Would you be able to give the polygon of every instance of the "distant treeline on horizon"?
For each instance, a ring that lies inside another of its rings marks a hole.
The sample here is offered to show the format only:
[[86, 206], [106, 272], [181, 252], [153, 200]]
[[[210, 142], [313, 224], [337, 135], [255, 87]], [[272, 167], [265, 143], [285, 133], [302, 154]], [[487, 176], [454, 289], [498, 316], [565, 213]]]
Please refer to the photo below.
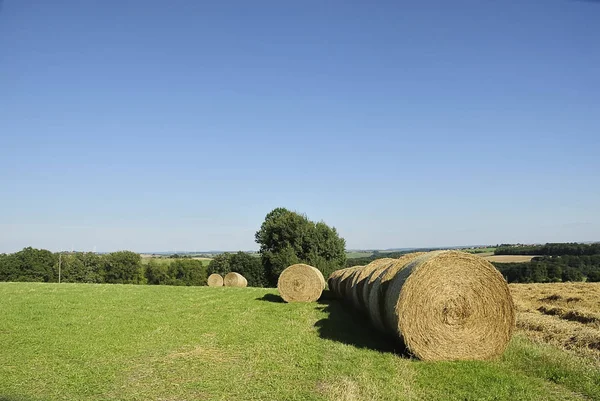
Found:
[[[170, 256], [168, 263], [158, 263], [152, 259], [147, 263], [142, 263], [141, 255], [130, 251], [121, 251], [103, 254], [98, 254], [91, 252], [53, 253], [47, 250], [28, 247], [18, 252], [7, 254], [0, 254], [0, 281], [29, 282], [58, 282], [60, 277], [60, 282], [130, 284], [193, 285], [206, 285], [207, 276], [213, 272], [223, 274], [229, 271], [236, 271], [246, 276], [251, 286], [262, 286], [273, 285], [267, 278], [258, 258], [245, 252], [219, 254], [208, 266], [186, 255], [175, 254]], [[585, 244], [577, 243], [549, 243], [544, 245], [518, 245], [503, 244], [496, 248], [495, 255], [536, 255], [530, 262], [512, 263], [502, 263], [492, 262], [509, 283], [521, 283], [577, 281], [600, 282], [600, 243]], [[433, 251], [441, 248], [427, 248], [393, 252], [375, 252], [370, 257], [347, 259], [347, 266], [365, 265], [378, 258], [397, 258], [407, 253], [417, 251]]]

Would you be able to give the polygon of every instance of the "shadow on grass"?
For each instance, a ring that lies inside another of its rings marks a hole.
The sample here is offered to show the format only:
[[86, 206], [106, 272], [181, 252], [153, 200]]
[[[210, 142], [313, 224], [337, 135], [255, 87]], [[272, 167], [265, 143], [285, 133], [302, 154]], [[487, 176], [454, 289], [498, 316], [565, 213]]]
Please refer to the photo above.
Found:
[[274, 294], [266, 294], [262, 297], [256, 298], [256, 300], [260, 301], [264, 301], [278, 303], [282, 303], [286, 302], [278, 295]]
[[365, 348], [381, 352], [393, 353], [405, 357], [410, 357], [403, 343], [399, 340], [381, 333], [376, 330], [369, 320], [367, 316], [352, 308], [344, 304], [333, 296], [328, 290], [329, 295], [324, 293], [319, 302], [317, 309], [327, 313], [328, 317], [317, 321], [315, 325], [321, 338], [339, 342], [359, 348]]

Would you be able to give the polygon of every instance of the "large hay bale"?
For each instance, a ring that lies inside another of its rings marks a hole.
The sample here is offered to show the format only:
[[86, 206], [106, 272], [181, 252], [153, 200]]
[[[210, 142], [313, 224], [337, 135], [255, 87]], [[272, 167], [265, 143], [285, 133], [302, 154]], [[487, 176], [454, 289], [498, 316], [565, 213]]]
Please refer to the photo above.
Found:
[[350, 303], [352, 302], [352, 287], [356, 276], [365, 266], [356, 266], [349, 268], [350, 272], [346, 275], [342, 282], [342, 288], [341, 288], [343, 299], [344, 297], [345, 302]]
[[408, 350], [414, 355], [423, 360], [453, 360], [490, 359], [503, 353], [511, 337], [515, 323], [515, 315], [513, 303], [507, 283], [499, 272], [487, 261], [477, 256], [457, 251], [438, 251], [429, 253], [413, 260], [392, 279], [385, 294], [385, 318], [393, 328], [395, 334], [402, 338]]
[[341, 270], [337, 270], [330, 274], [329, 278], [328, 279], [328, 285], [329, 289], [337, 295], [337, 284], [339, 280], [339, 278], [344, 271], [346, 269], [339, 269]]
[[207, 281], [207, 285], [211, 287], [221, 287], [224, 285], [224, 281], [222, 276], [218, 274], [214, 273], [208, 277]]
[[384, 316], [383, 306], [386, 293], [389, 283], [403, 267], [416, 258], [424, 254], [424, 252], [417, 252], [404, 255], [392, 262], [385, 268], [375, 280], [369, 293], [368, 308], [369, 315], [375, 327], [380, 331], [385, 332], [386, 328], [383, 316]]
[[369, 275], [363, 287], [363, 292], [362, 296], [364, 300], [364, 304], [367, 311], [369, 310], [369, 304], [370, 294], [376, 280], [380, 275], [383, 270], [387, 269], [390, 265], [396, 261], [396, 259], [392, 259], [392, 260], [375, 268]]
[[380, 266], [388, 264], [395, 260], [391, 258], [382, 258], [373, 261], [364, 267], [354, 274], [354, 278], [352, 283], [351, 294], [352, 303], [357, 309], [362, 310], [366, 310], [366, 303], [363, 297], [363, 291], [367, 280], [371, 273], [375, 270]]
[[241, 274], [234, 272], [229, 272], [224, 278], [224, 285], [228, 287], [247, 287], [247, 281]]
[[364, 266], [356, 266], [345, 269], [338, 279], [337, 288], [337, 296], [343, 299], [346, 297], [346, 290], [349, 286], [348, 282], [352, 279], [351, 275], [358, 269]]
[[325, 281], [321, 272], [314, 267], [304, 264], [294, 264], [285, 269], [279, 276], [277, 288], [282, 298], [287, 302], [313, 302], [319, 299], [325, 287]]

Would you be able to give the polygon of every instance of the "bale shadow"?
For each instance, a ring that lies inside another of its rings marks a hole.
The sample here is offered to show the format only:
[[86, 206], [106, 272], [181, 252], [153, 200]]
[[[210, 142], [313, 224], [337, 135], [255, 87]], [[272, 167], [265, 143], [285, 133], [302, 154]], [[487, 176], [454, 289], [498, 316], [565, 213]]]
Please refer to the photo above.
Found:
[[275, 294], [271, 294], [269, 293], [267, 294], [266, 294], [262, 297], [257, 298], [254, 300], [263, 301], [264, 301], [276, 303], [285, 303], [285, 302], [281, 296]]
[[327, 313], [328, 317], [320, 320], [315, 323], [318, 333], [321, 338], [339, 342], [353, 346], [357, 348], [364, 348], [387, 353], [393, 353], [403, 357], [409, 358], [410, 356], [405, 346], [399, 339], [383, 334], [376, 330], [367, 317], [356, 310], [344, 304], [339, 300], [332, 297], [330, 298], [322, 298], [318, 302], [324, 306], [318, 306], [317, 309]]

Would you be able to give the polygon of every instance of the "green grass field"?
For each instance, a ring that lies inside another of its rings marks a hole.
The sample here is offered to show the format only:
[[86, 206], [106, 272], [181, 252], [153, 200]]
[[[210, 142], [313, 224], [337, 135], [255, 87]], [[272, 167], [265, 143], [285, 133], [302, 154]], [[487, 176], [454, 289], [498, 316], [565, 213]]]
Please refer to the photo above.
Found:
[[515, 336], [503, 358], [490, 362], [423, 362], [394, 354], [391, 342], [376, 332], [361, 318], [330, 298], [313, 304], [283, 304], [274, 289], [23, 283], [0, 283], [0, 400], [341, 400], [567, 400], [600, 399], [600, 368], [597, 363], [552, 347], [534, 344], [520, 336]]
[[370, 252], [348, 252], [347, 251], [346, 256], [348, 259], [352, 259], [365, 257], [369, 257], [374, 253]]

